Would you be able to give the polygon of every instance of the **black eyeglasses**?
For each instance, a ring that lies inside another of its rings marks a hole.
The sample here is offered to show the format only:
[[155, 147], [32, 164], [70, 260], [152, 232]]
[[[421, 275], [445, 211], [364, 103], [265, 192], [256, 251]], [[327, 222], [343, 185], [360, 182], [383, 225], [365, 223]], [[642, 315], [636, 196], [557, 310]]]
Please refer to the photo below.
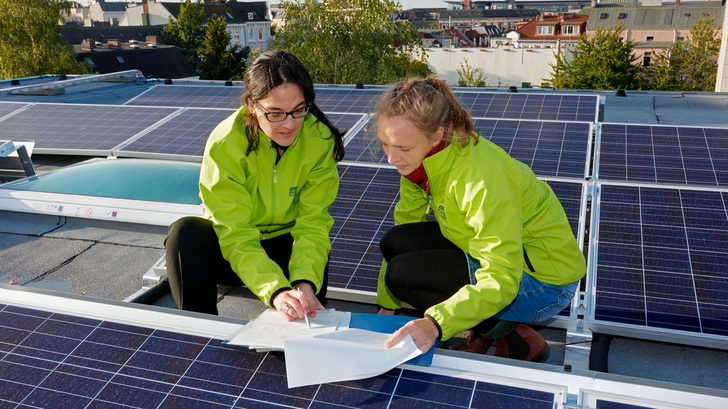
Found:
[[309, 111], [311, 106], [312, 105], [308, 104], [301, 108], [286, 112], [277, 111], [271, 112], [266, 111], [258, 102], [253, 102], [263, 113], [266, 119], [270, 122], [283, 122], [289, 115], [293, 118], [303, 118]]

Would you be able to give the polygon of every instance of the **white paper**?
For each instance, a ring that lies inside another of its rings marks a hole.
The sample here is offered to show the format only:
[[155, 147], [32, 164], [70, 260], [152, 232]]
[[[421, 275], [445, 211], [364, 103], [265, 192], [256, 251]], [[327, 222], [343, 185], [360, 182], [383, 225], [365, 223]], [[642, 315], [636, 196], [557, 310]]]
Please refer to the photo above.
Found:
[[421, 354], [409, 335], [393, 347], [385, 349], [384, 342], [392, 335], [365, 330], [349, 328], [323, 334], [284, 339], [286, 369], [289, 388], [331, 382], [361, 379], [379, 375]]
[[289, 338], [333, 332], [340, 328], [348, 328], [351, 315], [349, 312], [340, 312], [332, 309], [326, 310], [318, 310], [315, 317], [310, 317], [311, 329], [304, 320], [288, 321], [275, 309], [267, 309], [255, 319], [249, 322], [229, 337], [227, 343], [233, 345], [241, 345], [260, 350], [283, 350], [284, 346], [283, 341]]

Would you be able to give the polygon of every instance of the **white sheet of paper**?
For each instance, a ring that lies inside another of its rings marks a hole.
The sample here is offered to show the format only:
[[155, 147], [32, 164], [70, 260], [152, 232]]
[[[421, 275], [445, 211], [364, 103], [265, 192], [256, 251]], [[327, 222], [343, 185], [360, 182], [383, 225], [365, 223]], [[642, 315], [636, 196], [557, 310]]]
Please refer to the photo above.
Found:
[[255, 319], [250, 321], [229, 337], [228, 344], [248, 346], [252, 349], [269, 350], [283, 350], [283, 341], [288, 338], [332, 332], [340, 328], [348, 328], [350, 319], [352, 313], [336, 311], [332, 309], [326, 310], [318, 310], [315, 317], [310, 318], [311, 328], [307, 326], [305, 320], [287, 321], [277, 310], [268, 308]]
[[379, 375], [421, 354], [409, 335], [393, 347], [385, 349], [384, 344], [391, 334], [387, 334], [364, 330], [349, 328], [323, 334], [284, 339], [286, 369], [289, 388], [331, 382], [361, 379]]

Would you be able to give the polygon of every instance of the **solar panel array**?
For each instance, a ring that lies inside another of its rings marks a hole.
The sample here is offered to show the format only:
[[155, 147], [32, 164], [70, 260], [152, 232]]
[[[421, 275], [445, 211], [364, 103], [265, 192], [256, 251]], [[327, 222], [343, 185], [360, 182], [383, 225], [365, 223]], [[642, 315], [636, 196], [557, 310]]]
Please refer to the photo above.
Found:
[[707, 128], [618, 124], [602, 124], [600, 149], [598, 160], [597, 179], [604, 180], [654, 183], [668, 184], [728, 187], [728, 128]]
[[595, 319], [656, 328], [661, 328], [715, 335], [728, 336], [728, 231], [727, 192], [630, 186], [602, 185], [599, 197], [599, 240], [596, 264]]
[[166, 331], [0, 304], [0, 405], [4, 407], [87, 408], [155, 407], [160, 408], [238, 408], [289, 407], [356, 408], [436, 407], [467, 408], [484, 406], [553, 409], [556, 397], [553, 392], [524, 388], [397, 368], [379, 376], [362, 380], [318, 385], [288, 389], [283, 355], [279, 353], [258, 353], [242, 347], [224, 345], [221, 340]]
[[[699, 291], [724, 295], [724, 281], [702, 272], [691, 272], [699, 325], [683, 324], [665, 328], [655, 323], [670, 320], [670, 311], [687, 311], [680, 286], [659, 285], [644, 293], [644, 320], [631, 320], [628, 316], [639, 315], [632, 307], [637, 295], [614, 296], [619, 288], [639, 287], [646, 277], [686, 278], [661, 265], [653, 265], [652, 247], [608, 235], [621, 220], [590, 206], [621, 185], [635, 185], [638, 189], [657, 188], [667, 191], [695, 187], [723, 192], [728, 171], [728, 130], [717, 128], [677, 127], [598, 123], [598, 95], [486, 92], [456, 89], [456, 95], [475, 117], [474, 127], [483, 135], [532, 168], [539, 177], [548, 179], [565, 207], [576, 236], [582, 235], [589, 254], [589, 279], [596, 289], [587, 288], [588, 320], [619, 325], [640, 325], [710, 336], [728, 324], [703, 320], [722, 305], [717, 296], [699, 297]], [[240, 105], [241, 88], [206, 85], [155, 85], [124, 106], [33, 104], [0, 104], [0, 127], [18, 139], [36, 139], [36, 152], [112, 152], [115, 156], [182, 157], [200, 159], [207, 135], [216, 124]], [[384, 87], [355, 88], [335, 86], [317, 86], [317, 102], [340, 129], [350, 129], [346, 141], [346, 164], [342, 166], [341, 192], [331, 211], [337, 221], [332, 234], [331, 286], [374, 293], [380, 259], [377, 242], [390, 226], [399, 175], [389, 167], [375, 136], [375, 126], [370, 115]], [[671, 255], [688, 254], [691, 264], [697, 260], [720, 271], [728, 263], [716, 249], [708, 250], [687, 241], [679, 242], [674, 235], [664, 235], [654, 247], [682, 249]], [[715, 227], [688, 230], [701, 244], [720, 232]], [[724, 208], [715, 200], [701, 208], [701, 217], [717, 217]], [[646, 253], [639, 258], [622, 257], [611, 246], [619, 245], [624, 251]], [[619, 206], [646, 211], [645, 202], [637, 201]], [[683, 221], [676, 216], [662, 223], [677, 227]], [[633, 263], [627, 270], [640, 273], [624, 275], [625, 266], [612, 266], [615, 261], [623, 264]], [[654, 226], [634, 223], [630, 227], [653, 231]], [[607, 199], [602, 210], [614, 207]], [[585, 226], [589, 223], [596, 227], [587, 232]], [[682, 322], [679, 313], [672, 322]]]

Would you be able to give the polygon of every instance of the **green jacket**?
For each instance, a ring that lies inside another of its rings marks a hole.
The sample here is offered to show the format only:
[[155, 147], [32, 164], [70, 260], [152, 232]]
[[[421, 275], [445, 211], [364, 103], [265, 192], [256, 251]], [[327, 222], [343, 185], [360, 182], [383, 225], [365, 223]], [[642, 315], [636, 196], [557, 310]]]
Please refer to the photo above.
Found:
[[[323, 283], [323, 274], [331, 246], [329, 235], [334, 220], [327, 211], [337, 195], [339, 183], [337, 165], [333, 154], [334, 140], [329, 129], [310, 113], [305, 117], [303, 126], [296, 139], [276, 164], [277, 153], [270, 139], [260, 131], [258, 148], [246, 156], [248, 142], [245, 136], [245, 117], [247, 110], [244, 106], [219, 124], [212, 132], [205, 147], [199, 183], [200, 193], [207, 217], [212, 220], [223, 255], [247, 287], [267, 305], [271, 305], [271, 298], [278, 290], [291, 288], [291, 283], [302, 280], [310, 281], [319, 292]], [[259, 242], [290, 232], [294, 241], [289, 267], [290, 280], [286, 279], [280, 267], [267, 256]]]
[[[500, 148], [483, 137], [476, 146], [471, 141], [464, 147], [452, 144], [439, 153], [425, 159], [424, 164], [431, 190], [431, 200], [421, 188], [404, 177], [401, 178], [400, 197], [394, 212], [395, 225], [424, 221], [431, 208], [444, 236], [468, 254], [480, 261], [481, 267], [475, 273], [477, 284], [465, 286], [448, 299], [428, 309], [425, 313], [435, 318], [442, 330], [442, 339], [446, 340], [492, 316], [512, 302], [516, 296], [524, 270], [543, 282], [556, 285], [564, 285], [581, 279], [586, 273], [585, 261], [560, 202], [547, 184], [539, 180], [526, 165], [512, 158]], [[389, 291], [384, 283], [385, 261], [379, 275], [377, 303], [384, 308], [395, 309], [402, 305]], [[524, 248], [532, 267], [532, 271], [524, 256]]]

